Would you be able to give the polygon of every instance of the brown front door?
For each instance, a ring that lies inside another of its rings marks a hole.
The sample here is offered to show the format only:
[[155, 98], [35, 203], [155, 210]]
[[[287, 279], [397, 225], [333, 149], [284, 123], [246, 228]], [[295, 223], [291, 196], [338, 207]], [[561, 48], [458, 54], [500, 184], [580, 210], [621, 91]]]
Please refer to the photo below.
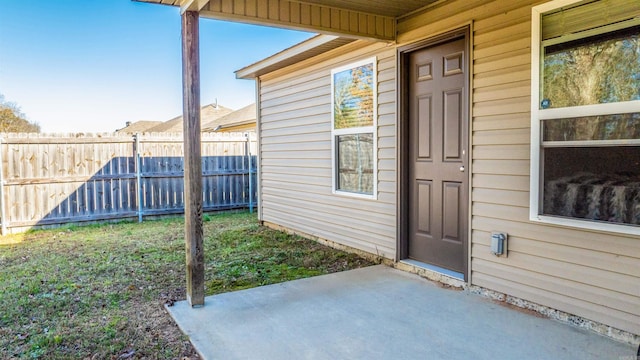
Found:
[[408, 186], [408, 258], [466, 274], [467, 253], [468, 191], [467, 157], [468, 131], [467, 58], [464, 37], [410, 52], [407, 60], [408, 112], [409, 117], [408, 130]]

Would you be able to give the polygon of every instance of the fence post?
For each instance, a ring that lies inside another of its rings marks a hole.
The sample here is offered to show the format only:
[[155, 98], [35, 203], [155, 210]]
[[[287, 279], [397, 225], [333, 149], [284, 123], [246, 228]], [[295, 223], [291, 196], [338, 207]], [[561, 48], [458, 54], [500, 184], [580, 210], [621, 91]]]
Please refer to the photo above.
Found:
[[5, 211], [4, 190], [3, 164], [4, 163], [2, 153], [3, 150], [2, 145], [2, 137], [0, 137], [0, 220], [1, 222], [0, 235], [5, 235], [6, 233], [7, 224]]
[[140, 134], [136, 133], [134, 136], [135, 144], [135, 150], [134, 152], [136, 164], [135, 168], [136, 170], [136, 178], [137, 184], [136, 189], [138, 208], [138, 220], [140, 224], [143, 220], [143, 214], [142, 197], [141, 174], [141, 167], [140, 144]]

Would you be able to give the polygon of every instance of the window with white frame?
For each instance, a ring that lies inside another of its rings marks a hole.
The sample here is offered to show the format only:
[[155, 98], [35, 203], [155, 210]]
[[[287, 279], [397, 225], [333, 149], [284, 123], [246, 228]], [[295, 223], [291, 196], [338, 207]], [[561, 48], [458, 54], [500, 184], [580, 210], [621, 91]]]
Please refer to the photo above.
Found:
[[332, 154], [333, 192], [370, 198], [375, 198], [377, 183], [377, 135], [376, 58], [372, 58], [331, 70], [332, 79], [331, 83], [332, 95]]
[[532, 109], [531, 196], [531, 219], [572, 226], [636, 233], [640, 233], [640, 1], [614, 0], [587, 1], [557, 0], [532, 8]]

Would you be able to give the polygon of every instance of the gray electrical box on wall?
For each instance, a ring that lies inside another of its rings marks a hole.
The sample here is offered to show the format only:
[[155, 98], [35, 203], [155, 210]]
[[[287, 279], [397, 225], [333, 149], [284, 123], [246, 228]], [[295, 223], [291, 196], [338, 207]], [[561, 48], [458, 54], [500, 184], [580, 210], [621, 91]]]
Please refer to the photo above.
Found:
[[491, 253], [494, 255], [507, 257], [507, 237], [508, 237], [507, 233], [501, 232], [491, 232]]

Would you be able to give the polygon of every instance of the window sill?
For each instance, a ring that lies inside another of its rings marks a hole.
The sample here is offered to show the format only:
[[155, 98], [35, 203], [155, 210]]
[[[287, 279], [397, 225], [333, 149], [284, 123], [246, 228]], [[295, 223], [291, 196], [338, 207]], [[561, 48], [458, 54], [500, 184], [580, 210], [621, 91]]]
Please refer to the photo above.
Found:
[[591, 230], [600, 232], [613, 233], [625, 235], [633, 235], [640, 236], [640, 227], [635, 226], [601, 222], [557, 217], [544, 215], [533, 215], [530, 220], [538, 223], [563, 226], [564, 227], [580, 230]]
[[338, 190], [334, 190], [331, 192], [335, 195], [338, 195], [348, 197], [349, 197], [372, 200], [377, 200], [377, 196], [373, 195], [357, 193], [345, 191]]

